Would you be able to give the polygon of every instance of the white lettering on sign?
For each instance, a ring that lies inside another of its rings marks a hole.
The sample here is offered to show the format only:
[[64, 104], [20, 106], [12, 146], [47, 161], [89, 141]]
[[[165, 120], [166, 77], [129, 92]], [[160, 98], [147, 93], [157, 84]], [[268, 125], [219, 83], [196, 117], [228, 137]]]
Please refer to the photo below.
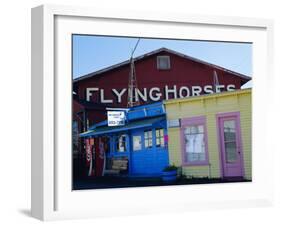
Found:
[[110, 100], [106, 100], [104, 94], [104, 90], [102, 89], [100, 89], [100, 93], [101, 103], [113, 103], [113, 100], [108, 99]]
[[220, 90], [224, 88], [224, 85], [217, 85], [215, 89], [216, 91], [216, 93], [218, 93], [222, 91]]
[[119, 93], [116, 89], [112, 89], [112, 92], [117, 95], [117, 99], [118, 97], [117, 102], [120, 103], [122, 102], [122, 98], [121, 100], [123, 94], [126, 92], [126, 88], [122, 89]]
[[235, 85], [231, 84], [229, 85], [227, 85], [227, 91], [234, 91], [235, 89]]
[[169, 98], [169, 94], [172, 93], [174, 97], [171, 99], [177, 99], [177, 88], [175, 84], [172, 89], [169, 89], [167, 85], [165, 87], [165, 92], [166, 100], [170, 99]]
[[121, 126], [125, 125], [125, 113], [122, 111], [109, 111], [107, 112], [108, 126]]
[[92, 97], [92, 92], [97, 91], [100, 89], [98, 88], [87, 88], [86, 91], [86, 100], [89, 101], [90, 101], [91, 95]]
[[202, 90], [203, 89], [199, 86], [192, 86], [192, 96], [199, 96], [201, 94]]
[[135, 89], [136, 95], [135, 94], [136, 98], [136, 101], [140, 101], [139, 97], [141, 97], [141, 98], [145, 103], [147, 100], [147, 88], [144, 88], [143, 90], [143, 94], [139, 89]]
[[213, 93], [213, 86], [209, 85], [205, 85], [207, 86], [204, 86], [204, 91], [206, 94], [210, 94]]
[[[179, 97], [182, 98], [189, 97], [190, 96], [190, 92], [188, 87], [184, 86], [180, 88], [179, 91]], [[184, 94], [185, 92], [185, 96]]]
[[[154, 87], [150, 89], [149, 96], [152, 101], [159, 101], [162, 95], [160, 92], [160, 88]], [[154, 91], [154, 96], [153, 94]]]
[[[228, 85], [220, 85], [214, 86], [210, 85], [200, 86], [189, 86], [191, 87], [185, 86], [178, 87], [175, 85], [171, 86], [165, 85], [162, 90], [158, 87], [147, 88], [139, 89], [137, 88], [133, 90], [135, 97], [136, 101], [141, 101], [146, 102], [149, 100], [154, 101], [158, 101], [162, 98], [167, 100], [170, 99], [185, 98], [191, 96], [198, 96], [202, 94], [211, 94], [216, 91], [218, 93], [224, 90], [227, 91], [235, 91], [235, 84], [230, 84]], [[99, 96], [100, 103], [112, 103], [114, 102], [121, 103], [124, 101], [126, 101], [124, 97], [128, 91], [127, 87], [120, 90], [116, 89], [111, 89], [112, 93], [115, 98], [109, 98], [106, 94], [104, 89], [99, 88], [95, 87], [90, 88], [86, 88], [86, 100], [88, 101], [92, 100], [96, 102], [98, 101], [98, 99], [94, 100], [92, 97], [94, 92], [98, 92]]]

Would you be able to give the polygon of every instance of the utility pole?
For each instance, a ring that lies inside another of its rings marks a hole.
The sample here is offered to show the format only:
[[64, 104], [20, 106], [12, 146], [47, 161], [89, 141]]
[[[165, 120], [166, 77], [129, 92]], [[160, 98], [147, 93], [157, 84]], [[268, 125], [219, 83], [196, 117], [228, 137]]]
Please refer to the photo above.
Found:
[[218, 92], [217, 91], [217, 88], [215, 87], [219, 86], [219, 82], [216, 70], [214, 70], [213, 73], [214, 73], [213, 76], [213, 85], [214, 83], [213, 88], [214, 93]]
[[130, 70], [129, 74], [128, 91], [128, 96], [127, 107], [131, 107], [135, 106], [140, 105], [140, 102], [136, 100], [136, 92], [135, 92], [137, 88], [137, 84], [136, 73], [135, 68], [133, 55], [139, 43], [140, 39], [141, 38], [139, 38], [131, 54], [130, 61]]

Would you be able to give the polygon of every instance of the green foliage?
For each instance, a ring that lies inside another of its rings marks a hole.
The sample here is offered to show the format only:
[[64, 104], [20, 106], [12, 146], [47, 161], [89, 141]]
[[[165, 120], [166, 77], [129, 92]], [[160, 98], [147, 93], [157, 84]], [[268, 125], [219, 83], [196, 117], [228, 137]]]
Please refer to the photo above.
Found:
[[163, 170], [163, 172], [166, 172], [178, 170], [178, 169], [179, 168], [174, 165], [170, 165], [166, 166]]

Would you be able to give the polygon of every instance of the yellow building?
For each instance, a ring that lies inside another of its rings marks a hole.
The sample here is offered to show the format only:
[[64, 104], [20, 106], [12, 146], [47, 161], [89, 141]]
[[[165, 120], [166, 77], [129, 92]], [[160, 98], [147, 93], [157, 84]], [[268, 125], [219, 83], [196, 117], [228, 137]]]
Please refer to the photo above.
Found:
[[225, 92], [186, 98], [169, 100], [164, 102], [167, 115], [168, 127], [169, 163], [182, 167], [183, 174], [189, 177], [229, 178], [240, 177], [251, 180], [251, 166], [252, 162], [251, 141], [251, 89], [243, 89], [230, 92]]

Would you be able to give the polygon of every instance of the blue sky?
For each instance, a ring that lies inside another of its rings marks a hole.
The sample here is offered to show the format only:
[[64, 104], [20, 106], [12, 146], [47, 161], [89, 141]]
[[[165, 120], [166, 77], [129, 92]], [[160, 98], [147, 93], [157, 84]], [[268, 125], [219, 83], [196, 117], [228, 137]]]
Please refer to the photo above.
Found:
[[[216, 42], [200, 41], [178, 40], [156, 39], [149, 39], [141, 38], [138, 46], [135, 52], [134, 57], [144, 54], [162, 47], [165, 47], [182, 53], [229, 69], [252, 77], [252, 44], [246, 43], [238, 43]], [[76, 78], [81, 76], [98, 70], [129, 59], [132, 50], [137, 42], [137, 38], [117, 37], [96, 36], [84, 35], [73, 35], [73, 77]]]

